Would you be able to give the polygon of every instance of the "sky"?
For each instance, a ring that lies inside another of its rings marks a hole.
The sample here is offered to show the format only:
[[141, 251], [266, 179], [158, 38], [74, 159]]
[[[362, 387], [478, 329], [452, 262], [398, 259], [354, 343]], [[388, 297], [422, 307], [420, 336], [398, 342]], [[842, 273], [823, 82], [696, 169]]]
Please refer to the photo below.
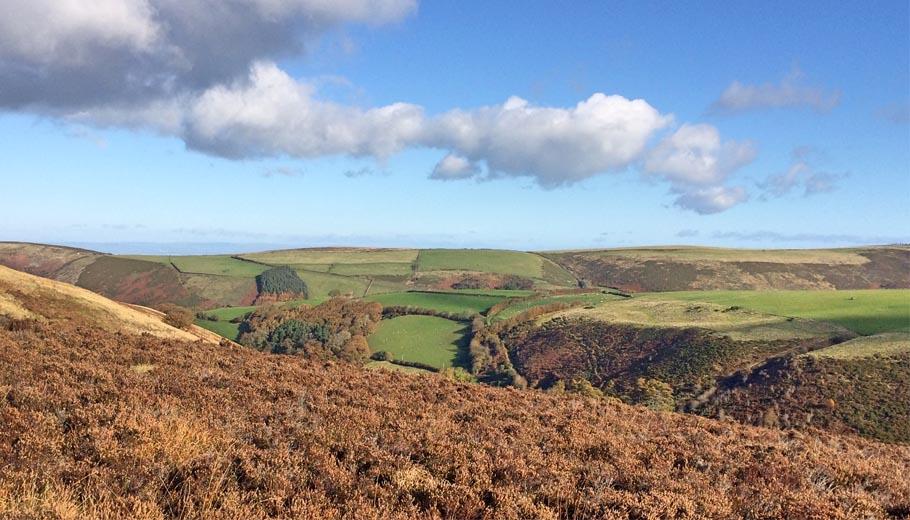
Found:
[[910, 241], [910, 15], [907, 2], [610, 2], [345, 0], [0, 0], [0, 223], [0, 240], [75, 244], [115, 252], [197, 253], [333, 245], [412, 247], [494, 247], [529, 250], [687, 244], [739, 247], [829, 247]]

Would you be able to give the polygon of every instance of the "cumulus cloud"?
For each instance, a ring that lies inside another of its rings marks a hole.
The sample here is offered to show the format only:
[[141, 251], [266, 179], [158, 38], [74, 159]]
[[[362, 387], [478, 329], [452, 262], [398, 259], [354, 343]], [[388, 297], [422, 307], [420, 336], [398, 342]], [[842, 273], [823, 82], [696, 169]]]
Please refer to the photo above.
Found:
[[600, 173], [625, 168], [638, 159], [655, 132], [670, 123], [672, 118], [662, 114], [642, 99], [630, 100], [622, 96], [597, 93], [573, 107], [567, 108], [534, 106], [519, 97], [511, 97], [504, 104], [471, 110], [456, 110], [446, 113], [431, 121], [427, 130], [425, 145], [449, 150], [471, 162], [483, 162], [492, 176], [526, 176], [534, 178], [541, 186], [550, 187], [576, 182]]
[[0, 95], [0, 108], [40, 111], [53, 115], [92, 110], [113, 105], [127, 108], [199, 92], [246, 75], [252, 63], [299, 54], [307, 42], [335, 26], [347, 22], [387, 23], [398, 20], [416, 10], [416, 0], [195, 0], [0, 0]]
[[[730, 174], [755, 156], [751, 144], [723, 140], [711, 125], [682, 125], [649, 150], [659, 134], [673, 124], [673, 115], [663, 114], [644, 100], [596, 93], [572, 106], [538, 106], [518, 97], [480, 108], [457, 108], [429, 116], [422, 107], [405, 101], [367, 108], [333, 101], [320, 90], [326, 81], [295, 78], [275, 64], [278, 59], [300, 55], [316, 36], [344, 23], [384, 24], [400, 20], [417, 10], [416, 0], [98, 0], [0, 0], [0, 110], [34, 113], [83, 126], [149, 129], [182, 139], [190, 149], [227, 158], [306, 158], [340, 155], [380, 160], [409, 148], [432, 148], [444, 155], [429, 175], [436, 180], [525, 176], [546, 189], [572, 184], [596, 175], [639, 167], [651, 178], [667, 181], [678, 206], [702, 213], [722, 211], [748, 198], [743, 189], [725, 185]], [[269, 175], [285, 175], [277, 169]]]
[[738, 169], [754, 160], [756, 152], [752, 144], [747, 142], [723, 141], [717, 129], [707, 124], [690, 125], [685, 124], [666, 137], [647, 153], [643, 167], [645, 174], [662, 178], [671, 183], [671, 191], [677, 194], [674, 204], [679, 207], [695, 211], [701, 214], [710, 214], [726, 210], [748, 199], [745, 188], [724, 186], [730, 175]]
[[217, 86], [203, 93], [190, 107], [185, 126], [185, 139], [191, 147], [226, 157], [254, 157], [286, 154], [297, 157], [313, 157], [338, 154], [384, 158], [419, 140], [424, 124], [423, 108], [414, 105], [398, 103], [366, 110], [319, 100], [314, 97], [315, 89], [309, 84], [296, 81], [272, 63], [256, 63], [247, 78], [229, 86]]
[[803, 75], [799, 70], [795, 70], [778, 83], [767, 83], [756, 85], [750, 85], [735, 81], [728, 86], [711, 106], [711, 112], [727, 112], [731, 113], [774, 108], [810, 108], [818, 112], [825, 112], [829, 111], [839, 104], [841, 95], [839, 91], [828, 92], [819, 87], [802, 84]]
[[802, 189], [804, 197], [834, 191], [837, 187], [837, 182], [846, 177], [846, 173], [832, 173], [818, 170], [811, 164], [811, 157], [815, 152], [809, 147], [796, 147], [792, 153], [791, 164], [785, 172], [770, 176], [758, 185], [764, 192], [762, 198], [766, 199], [770, 197], [781, 197], [795, 190]]
[[691, 210], [704, 215], [718, 213], [727, 210], [740, 203], [748, 200], [748, 194], [743, 187], [712, 186], [714, 187], [693, 189], [684, 191], [678, 195], [673, 204], [681, 208]]
[[647, 155], [644, 165], [645, 172], [663, 177], [675, 185], [680, 186], [696, 185], [707, 186], [722, 183], [733, 171], [754, 160], [756, 152], [751, 143], [730, 141], [722, 142], [720, 135], [715, 127], [705, 124], [692, 125], [684, 124], [678, 130], [666, 137], [653, 149]]
[[455, 154], [450, 153], [445, 156], [436, 164], [430, 177], [437, 180], [455, 180], [471, 178], [479, 175], [481, 171], [478, 165], [463, 157]]

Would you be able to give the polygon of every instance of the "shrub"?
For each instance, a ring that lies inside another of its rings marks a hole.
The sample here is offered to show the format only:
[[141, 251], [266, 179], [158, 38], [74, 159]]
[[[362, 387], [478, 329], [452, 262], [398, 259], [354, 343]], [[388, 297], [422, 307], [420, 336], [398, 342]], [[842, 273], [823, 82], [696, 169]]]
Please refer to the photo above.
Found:
[[529, 290], [533, 288], [533, 280], [525, 277], [514, 275], [510, 275], [506, 277], [494, 287], [495, 289], [514, 290]]
[[176, 328], [183, 329], [187, 329], [193, 324], [194, 318], [194, 313], [190, 310], [180, 306], [172, 304], [164, 304], [159, 307], [159, 310], [165, 314], [164, 318], [164, 322]]
[[454, 381], [472, 383], [477, 383], [477, 378], [461, 367], [449, 367], [440, 371], [440, 374], [450, 380]]
[[375, 361], [379, 361], [394, 362], [394, 355], [387, 351], [379, 351], [372, 354], [369, 358]]
[[265, 271], [256, 277], [257, 288], [260, 294], [279, 294], [290, 293], [303, 295], [304, 298], [308, 298], [308, 288], [306, 284], [293, 269], [287, 266], [282, 266], [269, 269]]
[[643, 405], [653, 410], [660, 411], [673, 411], [675, 408], [675, 403], [672, 386], [657, 379], [642, 378], [638, 378], [636, 382], [636, 390], [634, 400], [637, 404]]

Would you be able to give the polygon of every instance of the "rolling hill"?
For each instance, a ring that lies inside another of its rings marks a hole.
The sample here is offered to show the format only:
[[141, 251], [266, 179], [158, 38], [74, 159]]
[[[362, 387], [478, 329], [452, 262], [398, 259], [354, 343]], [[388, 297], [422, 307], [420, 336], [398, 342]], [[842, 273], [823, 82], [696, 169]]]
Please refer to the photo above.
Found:
[[680, 246], [667, 247], [551, 252], [542, 254], [569, 271], [579, 279], [595, 285], [616, 287], [627, 291], [650, 292], [699, 290], [753, 290], [786, 289], [792, 290], [910, 288], [910, 247], [896, 246], [819, 250], [746, 250]]
[[[781, 431], [629, 406], [614, 401], [456, 383], [441, 377], [366, 370], [356, 365], [262, 353], [251, 349], [107, 330], [89, 316], [77, 313], [50, 320], [32, 320], [27, 327], [0, 327], [0, 514], [9, 518], [500, 518], [898, 518], [910, 512], [910, 448], [828, 433]], [[82, 308], [81, 291], [53, 286], [53, 291], [29, 290], [20, 305], [25, 310]], [[123, 307], [95, 296], [102, 308]], [[3, 293], [18, 297], [14, 288]]]

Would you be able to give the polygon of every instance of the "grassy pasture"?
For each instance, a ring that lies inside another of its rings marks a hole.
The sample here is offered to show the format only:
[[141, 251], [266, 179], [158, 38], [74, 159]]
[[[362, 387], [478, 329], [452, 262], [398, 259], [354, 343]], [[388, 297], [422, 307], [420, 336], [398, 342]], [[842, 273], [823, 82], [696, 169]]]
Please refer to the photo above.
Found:
[[241, 257], [268, 264], [279, 265], [308, 264], [357, 264], [398, 263], [409, 264], [413, 263], [417, 256], [417, 250], [399, 249], [368, 249], [346, 248], [320, 248], [318, 249], [306, 249], [275, 251], [240, 255]]
[[236, 341], [239, 334], [239, 324], [226, 321], [219, 321], [215, 322], [207, 320], [200, 320], [195, 320], [195, 324], [201, 327], [233, 341]]
[[321, 301], [327, 299], [330, 291], [337, 290], [343, 294], [350, 293], [354, 296], [358, 297], [363, 295], [368, 283], [367, 281], [359, 278], [336, 275], [297, 269], [297, 273], [307, 284], [309, 291], [310, 299], [316, 301]]
[[703, 247], [668, 247], [663, 247], [578, 251], [581, 255], [596, 257], [623, 257], [638, 261], [647, 260], [669, 260], [693, 262], [705, 261], [724, 262], [750, 262], [795, 263], [846, 265], [859, 265], [870, 261], [852, 249], [804, 249], [782, 250], [746, 249], [734, 249]]
[[386, 361], [370, 361], [363, 366], [369, 369], [383, 369], [393, 371], [398, 371], [406, 373], [419, 374], [432, 374], [433, 372], [422, 368], [400, 365]]
[[477, 249], [422, 249], [418, 258], [418, 271], [472, 271], [503, 274], [511, 274], [538, 279], [543, 278], [543, 259], [535, 254], [514, 251]]
[[706, 302], [729, 306], [738, 306], [762, 312], [783, 316], [791, 316], [831, 322], [847, 328], [859, 334], [868, 335], [885, 332], [910, 330], [910, 289], [890, 290], [791, 291], [693, 291], [649, 294], [637, 296], [636, 299], [655, 301], [668, 301], [673, 300]]
[[195, 255], [177, 256], [134, 255], [125, 257], [168, 265], [173, 265], [182, 272], [187, 273], [242, 277], [255, 277], [269, 267], [233, 258], [229, 255]]
[[850, 335], [849, 331], [839, 326], [825, 322], [767, 314], [752, 310], [696, 301], [662, 300], [650, 300], [634, 298], [604, 303], [592, 309], [576, 308], [556, 313], [549, 316], [581, 317], [613, 323], [623, 323], [646, 326], [677, 328], [695, 327], [716, 331], [735, 340], [772, 340], [821, 337], [833, 337]]
[[349, 276], [375, 276], [398, 277], [409, 277], [412, 273], [412, 265], [409, 263], [372, 263], [342, 264], [338, 263], [329, 265], [328, 273]]
[[504, 298], [500, 296], [481, 294], [468, 294], [452, 292], [398, 292], [392, 293], [372, 295], [367, 297], [368, 300], [375, 301], [385, 306], [410, 306], [447, 312], [460, 313], [482, 313]]
[[392, 353], [395, 359], [423, 363], [440, 369], [453, 366], [465, 366], [464, 354], [467, 328], [466, 324], [432, 316], [403, 316], [388, 320], [383, 320], [376, 332], [367, 339], [373, 352], [384, 351]]
[[621, 297], [613, 294], [593, 293], [588, 294], [577, 294], [567, 295], [545, 296], [539, 298], [521, 301], [516, 302], [493, 316], [493, 320], [502, 320], [510, 318], [530, 309], [539, 306], [557, 303], [571, 303], [578, 302], [584, 305], [597, 305], [611, 301], [623, 299]]
[[897, 354], [910, 352], [910, 333], [904, 332], [885, 333], [861, 337], [822, 349], [811, 352], [805, 355], [817, 357], [844, 359], [855, 359], [878, 355], [886, 357]]

